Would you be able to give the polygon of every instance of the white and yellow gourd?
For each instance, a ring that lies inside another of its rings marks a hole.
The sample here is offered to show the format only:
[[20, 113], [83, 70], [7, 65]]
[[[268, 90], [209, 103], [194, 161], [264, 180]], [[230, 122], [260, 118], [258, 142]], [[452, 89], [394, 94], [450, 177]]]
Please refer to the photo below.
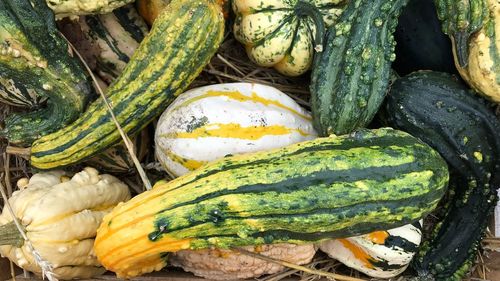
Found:
[[[9, 200], [15, 215], [23, 226], [28, 237], [42, 258], [51, 264], [56, 278], [60, 279], [89, 278], [104, 273], [105, 269], [99, 263], [94, 253], [93, 246], [96, 232], [104, 216], [108, 213], [119, 203], [130, 199], [130, 194], [127, 186], [116, 178], [110, 175], [101, 175], [94, 168], [86, 168], [75, 175], [70, 179], [62, 170], [36, 174], [30, 179], [22, 179], [18, 181], [19, 190], [15, 192]], [[0, 254], [22, 268], [40, 275], [42, 271], [36, 262], [33, 254], [18, 232], [8, 208], [4, 208], [0, 218]]]
[[167, 109], [160, 118], [157, 125], [155, 136], [155, 151], [158, 159], [167, 172], [174, 177], [182, 175], [201, 166], [206, 163], [230, 155], [261, 151], [285, 146], [290, 144], [316, 138], [316, 133], [313, 128], [310, 114], [284, 93], [272, 87], [256, 84], [240, 83], [219, 84], [193, 89], [180, 95]]
[[341, 0], [277, 0], [263, 1], [233, 0], [232, 6], [236, 16], [234, 27], [235, 38], [245, 46], [249, 58], [258, 65], [268, 67], [272, 66], [282, 74], [290, 76], [298, 76], [309, 70], [313, 59], [314, 50], [322, 51], [322, 41], [325, 28], [333, 24], [341, 13], [345, 1]]
[[421, 222], [415, 224], [411, 224], [385, 231], [378, 231], [363, 235], [349, 238], [341, 239], [328, 240], [320, 244], [319, 249], [333, 258], [352, 268], [364, 273], [369, 276], [377, 278], [390, 278], [398, 275], [405, 271], [417, 251], [422, 239]]

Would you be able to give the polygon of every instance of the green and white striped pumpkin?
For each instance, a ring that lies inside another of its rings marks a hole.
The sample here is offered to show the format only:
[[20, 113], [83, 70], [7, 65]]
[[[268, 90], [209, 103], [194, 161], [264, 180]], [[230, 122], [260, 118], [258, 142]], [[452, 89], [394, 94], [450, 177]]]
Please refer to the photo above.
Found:
[[148, 27], [133, 5], [130, 4], [107, 14], [81, 17], [79, 23], [83, 33], [92, 46], [100, 51], [96, 58], [96, 70], [100, 77], [109, 84], [120, 75], [135, 51], [148, 32]]
[[377, 231], [364, 235], [341, 239], [328, 240], [320, 244], [320, 250], [326, 253], [331, 257], [354, 269], [364, 273], [369, 276], [379, 278], [390, 278], [398, 275], [405, 271], [413, 257], [416, 253], [420, 244], [422, 236], [421, 221], [414, 224], [410, 224], [385, 231]]
[[317, 135], [312, 126], [311, 116], [292, 99], [280, 91], [272, 87], [256, 84], [240, 83], [219, 84], [193, 89], [179, 96], [167, 109], [160, 118], [155, 132], [156, 153], [157, 157], [168, 173], [175, 177], [182, 175], [201, 166], [206, 163], [229, 155], [260, 151], [281, 147], [297, 142], [314, 139]]
[[234, 32], [236, 39], [245, 45], [249, 58], [258, 65], [268, 67], [272, 66], [281, 73], [290, 76], [297, 76], [306, 72], [312, 64], [314, 50], [320, 51], [324, 28], [333, 24], [342, 11], [344, 0], [251, 0], [233, 0], [233, 10], [236, 15], [234, 27]]

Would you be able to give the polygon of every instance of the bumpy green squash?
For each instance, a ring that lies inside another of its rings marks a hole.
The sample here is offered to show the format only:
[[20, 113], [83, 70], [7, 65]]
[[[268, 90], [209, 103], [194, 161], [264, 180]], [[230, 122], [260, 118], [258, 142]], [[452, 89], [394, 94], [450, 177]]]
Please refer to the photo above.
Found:
[[423, 276], [431, 275], [438, 280], [461, 280], [474, 261], [481, 239], [497, 200], [497, 190], [500, 186], [500, 122], [481, 98], [471, 94], [469, 89], [448, 73], [426, 72], [417, 72], [397, 80], [392, 87], [383, 112], [388, 125], [404, 130], [435, 148], [447, 161], [450, 168], [450, 192], [439, 216], [440, 220], [431, 239], [425, 243], [415, 261], [414, 268]]
[[65, 39], [61, 36], [56, 28], [53, 14], [43, 0], [6, 0], [0, 2], [0, 78], [14, 81], [13, 85], [21, 85], [11, 91], [29, 92], [35, 93], [41, 97], [48, 97], [47, 105], [42, 109], [24, 114], [18, 114], [10, 116], [5, 120], [5, 128], [1, 131], [0, 135], [8, 138], [11, 143], [29, 145], [35, 140], [42, 136], [52, 132], [75, 120], [83, 112], [93, 93], [92, 87], [86, 74], [78, 59], [73, 56]]
[[366, 126], [372, 119], [378, 110], [385, 96], [389, 82], [391, 67], [391, 63], [395, 58], [394, 52], [395, 42], [392, 34], [398, 22], [399, 13], [408, 0], [351, 0], [337, 23], [329, 28], [323, 52], [316, 55], [313, 67], [311, 86], [313, 120], [315, 128], [320, 135], [326, 136], [332, 133], [339, 134], [349, 133], [357, 128]]
[[170, 182], [161, 181], [154, 188], [121, 205], [105, 218], [98, 231], [95, 247], [96, 254], [101, 263], [109, 270], [116, 272], [119, 277], [130, 277], [160, 269], [166, 264], [166, 253], [185, 249], [228, 248], [235, 246], [280, 243], [302, 244], [321, 240], [362, 234], [383, 228], [387, 229], [417, 221], [434, 209], [444, 192], [448, 181], [448, 170], [446, 164], [439, 154], [417, 139], [403, 132], [386, 128], [377, 130], [365, 130], [344, 136], [333, 136], [295, 144], [275, 150], [227, 157], [211, 163]]
[[438, 16], [442, 23], [443, 32], [452, 38], [457, 55], [458, 61], [458, 65], [462, 67], [466, 66], [468, 62], [468, 56], [469, 40], [470, 36], [480, 29], [483, 25], [488, 13], [488, 0], [435, 0]]
[[[107, 96], [112, 105], [115, 116], [125, 132], [130, 135], [137, 133], [165, 109], [178, 95], [182, 93], [197, 76], [215, 53], [223, 37], [224, 21], [220, 6], [210, 0], [175, 0], [166, 8], [155, 22], [151, 31], [142, 42], [122, 74], [108, 89]], [[121, 138], [101, 98], [93, 103], [79, 119], [63, 129], [42, 138], [33, 144], [31, 152], [31, 165], [41, 169], [49, 169], [72, 164], [91, 157], [120, 142]]]

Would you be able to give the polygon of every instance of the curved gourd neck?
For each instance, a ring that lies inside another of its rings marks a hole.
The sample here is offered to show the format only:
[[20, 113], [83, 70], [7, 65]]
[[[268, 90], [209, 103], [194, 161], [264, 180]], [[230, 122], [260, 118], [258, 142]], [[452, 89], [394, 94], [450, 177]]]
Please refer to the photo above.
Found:
[[22, 247], [24, 243], [24, 240], [16, 226], [14, 222], [13, 221], [1, 226], [0, 227], [0, 246], [4, 245], [8, 245], [18, 247]]
[[323, 49], [323, 42], [325, 31], [325, 24], [323, 20], [323, 17], [320, 10], [315, 6], [309, 3], [302, 1], [298, 1], [294, 8], [295, 12], [298, 16], [308, 17], [312, 18], [314, 22], [316, 27], [315, 42], [315, 50], [320, 53]]

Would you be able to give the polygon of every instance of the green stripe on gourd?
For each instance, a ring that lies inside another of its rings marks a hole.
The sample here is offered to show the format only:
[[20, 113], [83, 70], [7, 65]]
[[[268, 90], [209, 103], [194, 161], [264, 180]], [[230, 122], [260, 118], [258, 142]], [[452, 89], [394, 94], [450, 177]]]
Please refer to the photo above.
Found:
[[345, 136], [324, 138], [308, 141], [269, 151], [229, 157], [210, 163], [195, 171], [169, 182], [160, 182], [151, 190], [118, 207], [104, 221], [98, 233], [95, 247], [96, 253], [103, 265], [122, 276], [132, 276], [138, 269], [127, 265], [142, 264], [156, 264], [158, 269], [165, 263], [159, 258], [163, 252], [174, 252], [182, 249], [227, 248], [236, 246], [277, 243], [305, 243], [318, 240], [363, 234], [382, 228], [389, 229], [418, 220], [434, 209], [444, 192], [448, 181], [447, 165], [438, 154], [417, 139], [403, 132], [386, 128], [377, 130], [364, 130]]
[[488, 0], [435, 0], [437, 13], [442, 23], [442, 28], [443, 32], [453, 38], [458, 59], [458, 62], [461, 67], [466, 67], [468, 63], [469, 49], [469, 37], [483, 27], [484, 22], [488, 15]]
[[[224, 22], [220, 7], [208, 0], [193, 1], [185, 0], [173, 1], [156, 21], [151, 31], [136, 51], [122, 74], [108, 89], [107, 96], [112, 105], [115, 116], [125, 132], [130, 135], [137, 133], [165, 109], [177, 95], [181, 94], [198, 75], [216, 51], [223, 38]], [[81, 117], [65, 128], [41, 139], [32, 145], [31, 164], [39, 169], [49, 169], [73, 164], [93, 156], [118, 143], [121, 138], [101, 98], [93, 103]], [[197, 26], [207, 27], [202, 29]]]
[[107, 0], [103, 1], [91, 0], [46, 0], [48, 5], [55, 13], [57, 18], [60, 19], [66, 17], [81, 15], [96, 14], [104, 14], [109, 13], [116, 9], [132, 2], [135, 2], [132, 0]]
[[108, 14], [82, 17], [80, 20], [80, 26], [82, 31], [93, 46], [101, 52], [96, 57], [96, 72], [109, 84], [121, 74], [135, 51], [148, 32], [147, 25], [138, 14], [133, 5], [128, 5]]
[[349, 133], [357, 128], [364, 127], [370, 122], [378, 110], [386, 94], [391, 71], [391, 63], [395, 58], [395, 42], [392, 34], [395, 30], [400, 12], [408, 0], [354, 0], [349, 3], [337, 23], [328, 29], [323, 51], [315, 56], [312, 75], [311, 90], [313, 120], [315, 128], [321, 136]]
[[32, 112], [10, 115], [5, 121], [5, 127], [0, 133], [12, 143], [23, 145], [29, 145], [35, 140], [42, 136], [57, 130], [76, 119], [84, 109], [94, 94], [89, 78], [78, 60], [70, 50], [68, 45], [55, 26], [54, 16], [43, 0], [5, 0], [0, 3], [0, 76], [4, 79], [14, 79], [15, 84], [34, 91], [41, 97], [48, 97], [46, 107]]

